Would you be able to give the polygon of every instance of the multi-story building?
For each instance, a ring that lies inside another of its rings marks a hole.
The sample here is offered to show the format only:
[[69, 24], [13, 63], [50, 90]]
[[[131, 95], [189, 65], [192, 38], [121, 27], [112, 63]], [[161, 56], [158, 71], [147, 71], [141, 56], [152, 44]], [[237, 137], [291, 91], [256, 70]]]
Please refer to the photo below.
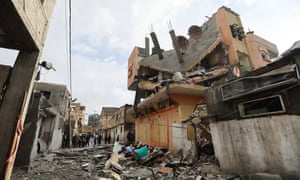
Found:
[[88, 117], [88, 121], [87, 125], [90, 126], [94, 127], [95, 131], [98, 132], [100, 127], [100, 115], [98, 114], [90, 114]]
[[37, 155], [39, 153], [52, 150], [56, 150], [60, 148], [62, 144], [62, 139], [64, 131], [64, 122], [67, 118], [69, 104], [69, 100], [70, 94], [66, 86], [64, 85], [45, 83], [35, 83], [34, 92], [31, 98], [31, 102], [29, 105], [29, 110], [25, 122], [24, 126], [26, 129], [23, 133], [20, 142], [16, 160], [16, 165], [29, 167], [30, 163]]
[[113, 134], [112, 133], [112, 117], [114, 116], [115, 112], [119, 110], [119, 108], [117, 107], [102, 107], [101, 113], [100, 116], [100, 122], [101, 126], [100, 129], [100, 133], [103, 139], [107, 138], [110, 135], [111, 138]]
[[71, 104], [70, 115], [72, 131], [73, 136], [74, 135], [80, 133], [81, 133], [81, 129], [85, 124], [85, 113], [86, 107], [82, 105], [78, 102], [72, 102]]
[[278, 57], [279, 53], [278, 52], [277, 46], [273, 43], [262, 38], [254, 34], [254, 32], [248, 32], [246, 35], [246, 40], [250, 51], [251, 61], [252, 59], [253, 68], [256, 69], [260, 67], [262, 67], [272, 62], [272, 60], [273, 60]]
[[[131, 105], [126, 104], [118, 108], [112, 108], [104, 107], [100, 116], [102, 120], [100, 120], [102, 125], [100, 130], [102, 137], [104, 137], [110, 135], [111, 139], [111, 142], [115, 141], [119, 141], [122, 143], [127, 143], [127, 135], [130, 130], [133, 131], [135, 127], [133, 114], [132, 105]], [[107, 122], [102, 122], [105, 121]]]
[[112, 139], [116, 141], [121, 141], [119, 142], [126, 143], [127, 141], [127, 135], [130, 130], [134, 130], [134, 119], [130, 110], [132, 110], [132, 105], [130, 105], [126, 104], [126, 105], [121, 106], [114, 114], [111, 119], [111, 129]]
[[[0, 149], [0, 179], [9, 179], [11, 174], [12, 168], [14, 164], [14, 159], [12, 154], [18, 146], [20, 134], [16, 127], [23, 125], [29, 105], [30, 98], [32, 93], [34, 81], [37, 75], [38, 65], [43, 49], [51, 17], [56, 1], [52, 0], [43, 1], [39, 0], [26, 1], [11, 0], [13, 1], [5, 1], [1, 2], [0, 11], [0, 47], [3, 48], [18, 50], [18, 55], [15, 60], [14, 64], [9, 75], [7, 76], [5, 89], [1, 89], [0, 124], [0, 144], [3, 146]], [[9, 163], [6, 162], [9, 157], [11, 157]]]
[[[204, 111], [206, 99], [204, 95], [206, 90], [212, 86], [216, 82], [220, 83], [246, 74], [255, 68], [246, 39], [241, 20], [238, 14], [226, 7], [222, 7], [201, 26], [193, 25], [188, 30], [189, 37], [188, 39], [183, 36], [175, 36], [174, 30], [170, 30], [171, 39], [175, 48], [164, 52], [161, 48], [154, 32], [150, 33], [154, 46], [154, 50], [150, 56], [148, 43], [146, 42], [145, 48], [135, 47], [128, 59], [128, 89], [136, 92], [133, 108], [135, 113], [136, 119], [135, 126], [136, 140], [140, 140], [144, 143], [154, 146], [166, 147], [172, 150], [177, 150], [181, 149], [187, 151], [195, 147], [192, 134], [190, 130], [190, 124], [196, 124], [192, 121], [193, 112], [200, 107]], [[203, 112], [199, 114], [208, 114]]]
[[300, 143], [299, 139], [300, 135], [300, 108], [299, 104], [300, 88], [300, 78], [299, 74], [300, 64], [300, 42], [298, 41], [293, 47], [281, 55], [279, 59], [263, 67], [257, 69], [237, 79], [212, 86], [206, 93], [206, 97], [207, 111], [211, 118], [210, 126], [216, 157], [217, 157], [221, 168], [229, 172], [239, 174], [250, 174], [259, 172], [279, 174], [284, 179], [300, 179]]

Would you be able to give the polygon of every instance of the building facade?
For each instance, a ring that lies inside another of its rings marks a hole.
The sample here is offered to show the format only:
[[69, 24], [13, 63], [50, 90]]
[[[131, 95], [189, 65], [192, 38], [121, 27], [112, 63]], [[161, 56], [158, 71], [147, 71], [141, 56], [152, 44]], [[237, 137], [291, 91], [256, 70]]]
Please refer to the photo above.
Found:
[[[194, 155], [197, 153], [195, 148], [202, 134], [209, 134], [209, 128], [204, 131], [207, 124], [205, 119], [209, 118], [205, 112], [206, 106], [206, 102], [209, 97], [205, 97], [205, 91], [214, 85], [245, 75], [260, 65], [254, 66], [255, 60], [251, 59], [251, 50], [249, 49], [242, 23], [239, 15], [226, 7], [222, 7], [200, 26], [196, 25], [192, 25], [188, 30], [189, 38], [182, 36], [175, 36], [174, 30], [170, 30], [170, 35], [175, 49], [165, 51], [160, 48], [159, 43], [154, 32], [150, 33], [154, 46], [154, 50], [150, 56], [149, 52], [149, 46], [146, 42], [145, 48], [135, 47], [128, 59], [128, 89], [136, 92], [133, 108], [135, 116], [135, 134], [136, 139], [151, 146], [166, 147], [173, 151], [177, 151], [181, 149], [185, 152], [192, 150]], [[195, 117], [194, 113], [197, 108], [204, 109]], [[205, 137], [211, 140], [211, 136]]]
[[108, 136], [111, 142], [113, 133], [112, 129], [113, 123], [112, 121], [113, 117], [115, 114], [119, 109], [118, 107], [102, 107], [101, 113], [100, 116], [100, 125], [101, 123], [100, 132], [102, 139], [103, 137], [104, 142], [108, 142]]
[[293, 47], [285, 53], [277, 60], [264, 67], [259, 68], [235, 80], [214, 86], [206, 92], [207, 102], [207, 110], [212, 118], [210, 125], [216, 157], [218, 158], [221, 167], [228, 172], [239, 174], [248, 174], [260, 172], [279, 174], [284, 179], [300, 179], [300, 144], [298, 140], [300, 136], [298, 129], [300, 128], [300, 114], [299, 103], [296, 98], [300, 96], [299, 76], [300, 60], [300, 44], [298, 41]]
[[85, 121], [85, 113], [86, 107], [82, 105], [78, 102], [73, 102], [71, 103], [70, 114], [71, 125], [72, 131], [72, 135], [79, 135], [77, 134], [81, 133], [81, 128], [86, 124]]
[[56, 150], [60, 148], [62, 144], [62, 139], [64, 131], [64, 122], [68, 113], [68, 106], [70, 94], [65, 85], [54, 84], [44, 83], [35, 83], [34, 90], [34, 94], [32, 95], [28, 113], [25, 120], [24, 129], [19, 145], [20, 147], [17, 154], [16, 161], [16, 166], [23, 166], [30, 167], [31, 162], [38, 154], [43, 152]]
[[279, 54], [278, 51], [277, 46], [273, 43], [262, 38], [254, 34], [254, 32], [248, 32], [246, 35], [246, 39], [250, 52], [252, 62], [254, 70], [255, 69], [265, 66], [270, 63], [276, 58], [277, 58]]
[[35, 0], [29, 2], [14, 0], [2, 2], [0, 8], [0, 47], [3, 48], [18, 50], [19, 52], [9, 76], [8, 77], [5, 91], [1, 90], [2, 102], [0, 109], [0, 120], [1, 124], [0, 131], [0, 142], [3, 148], [0, 149], [0, 179], [9, 179], [11, 174], [14, 163], [14, 158], [10, 158], [10, 163], [6, 162], [9, 157], [14, 157], [12, 155], [18, 147], [20, 137], [20, 133], [17, 132], [17, 127], [24, 124], [25, 119], [29, 105], [30, 98], [32, 93], [34, 81], [37, 75], [37, 69], [44, 45], [51, 17], [55, 4], [56, 0], [49, 0], [45, 1]]
[[[134, 114], [133, 112], [132, 105], [130, 105], [126, 104], [122, 106], [117, 108], [113, 107], [103, 107], [102, 110], [100, 117], [101, 127], [100, 132], [101, 136], [105, 139], [105, 136], [107, 139], [109, 135], [110, 137], [110, 141], [111, 143], [115, 141], [117, 141], [121, 143], [127, 143], [128, 141], [127, 136], [129, 131], [130, 131], [134, 132], [135, 126]], [[107, 122], [102, 122], [105, 121]]]

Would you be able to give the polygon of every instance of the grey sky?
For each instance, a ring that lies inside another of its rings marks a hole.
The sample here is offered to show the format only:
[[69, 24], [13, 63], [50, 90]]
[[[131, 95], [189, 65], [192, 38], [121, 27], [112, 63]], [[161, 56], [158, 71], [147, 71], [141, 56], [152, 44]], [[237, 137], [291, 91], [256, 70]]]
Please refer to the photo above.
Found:
[[[192, 25], [196, 24], [200, 25], [207, 20], [204, 16], [210, 16], [217, 11], [219, 7], [225, 5], [240, 14], [245, 31], [252, 30], [258, 35], [276, 44], [280, 53], [287, 49], [296, 41], [300, 39], [300, 25], [299, 21], [300, 17], [299, 9], [300, 5], [300, 1], [265, 0], [154, 0], [150, 1], [142, 0], [130, 0], [121, 1], [113, 0], [109, 1], [99, 0], [72, 0], [72, 81], [73, 97], [76, 97], [81, 103], [87, 107], [87, 113], [100, 112], [101, 106], [119, 106], [133, 103], [134, 93], [127, 90], [127, 60], [134, 46], [144, 46], [144, 37], [149, 35], [149, 28], [152, 24], [158, 36], [162, 48], [167, 49], [171, 48], [171, 41], [169, 37], [167, 22], [171, 21], [177, 35], [187, 35], [187, 29]], [[57, 2], [49, 30], [42, 59], [52, 62], [57, 71], [42, 71], [41, 81], [65, 84], [69, 87], [68, 66], [66, 48], [66, 10], [69, 10], [65, 7], [66, 1], [61, 0], [57, 0]], [[1, 64], [12, 64], [16, 55], [15, 51], [11, 51], [0, 49]]]

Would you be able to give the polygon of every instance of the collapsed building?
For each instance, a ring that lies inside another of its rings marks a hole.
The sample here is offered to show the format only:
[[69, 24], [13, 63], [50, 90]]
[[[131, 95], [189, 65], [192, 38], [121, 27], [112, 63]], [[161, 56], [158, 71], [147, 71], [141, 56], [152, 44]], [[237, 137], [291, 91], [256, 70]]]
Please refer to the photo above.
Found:
[[273, 62], [278, 56], [278, 51], [276, 45], [256, 35], [252, 31], [245, 34], [239, 15], [226, 7], [222, 7], [201, 26], [194, 25], [189, 28], [189, 40], [183, 36], [176, 36], [174, 30], [170, 30], [170, 34], [173, 41], [174, 49], [165, 51], [161, 49], [155, 33], [150, 33], [154, 46], [150, 55], [149, 38], [145, 40], [145, 48], [135, 47], [128, 60], [128, 89], [136, 92], [133, 108], [135, 116], [136, 138], [146, 144], [157, 147], [166, 147], [170, 150], [177, 151], [181, 149], [185, 152], [192, 151], [193, 154], [197, 154], [196, 148], [199, 141], [203, 136], [213, 143], [215, 154], [219, 161], [222, 168], [232, 173], [245, 174], [260, 172], [277, 173], [284, 177], [299, 177], [299, 136], [296, 130], [298, 126], [297, 122], [299, 111], [295, 97], [298, 96], [299, 68], [298, 56], [295, 50], [284, 54], [279, 60]]
[[[189, 28], [189, 40], [183, 36], [176, 36], [174, 30], [170, 30], [170, 34], [173, 40], [174, 49], [165, 51], [160, 48], [157, 38], [153, 31], [151, 34], [154, 46], [151, 56], [149, 48], [149, 40], [146, 39], [145, 48], [135, 47], [130, 56], [128, 62], [128, 89], [136, 91], [134, 106], [136, 117], [137, 138], [150, 145], [167, 147], [172, 150], [181, 149], [183, 144], [190, 144], [189, 142], [185, 142], [187, 135], [185, 131], [186, 127], [182, 127], [182, 122], [189, 119], [193, 111], [198, 104], [205, 104], [206, 100], [204, 95], [206, 89], [210, 87], [214, 82], [230, 78], [238, 77], [255, 68], [250, 53], [243, 29], [239, 15], [226, 7], [221, 7], [210, 19], [201, 26], [194, 25]], [[260, 41], [254, 41], [261, 44], [262, 48], [269, 49], [265, 52], [274, 52], [271, 54], [278, 54], [276, 46], [264, 46], [264, 44], [273, 44], [260, 42], [265, 42], [261, 37]], [[186, 145], [187, 151], [192, 145]]]
[[36, 158], [39, 153], [56, 150], [60, 148], [62, 144], [62, 139], [64, 131], [64, 122], [68, 117], [68, 111], [70, 94], [65, 85], [54, 84], [46, 83], [35, 83], [34, 89], [29, 106], [29, 109], [25, 120], [23, 134], [22, 134], [15, 162], [15, 166], [21, 166], [29, 168], [32, 161]]

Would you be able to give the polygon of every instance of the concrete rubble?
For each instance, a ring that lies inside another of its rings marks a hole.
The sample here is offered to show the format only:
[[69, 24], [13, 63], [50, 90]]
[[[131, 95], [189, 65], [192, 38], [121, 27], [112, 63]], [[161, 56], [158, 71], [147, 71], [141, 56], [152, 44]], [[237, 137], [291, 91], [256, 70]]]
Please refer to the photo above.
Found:
[[[209, 156], [205, 155], [201, 156], [200, 160], [184, 159], [182, 153], [174, 153], [162, 148], [150, 148], [146, 155], [137, 160], [133, 154], [127, 157], [124, 150], [130, 146], [119, 146], [123, 148], [117, 153], [112, 151], [115, 149], [116, 144], [114, 145], [103, 145], [94, 147], [70, 149], [61, 149], [56, 151], [45, 153], [31, 163], [28, 172], [26, 172], [24, 167], [15, 168], [12, 177], [13, 180], [46, 179], [115, 179], [186, 179], [216, 179], [220, 180], [235, 179], [240, 179], [240, 175], [234, 175], [223, 172], [218, 167], [214, 156]], [[188, 161], [194, 161], [191, 163]]]

